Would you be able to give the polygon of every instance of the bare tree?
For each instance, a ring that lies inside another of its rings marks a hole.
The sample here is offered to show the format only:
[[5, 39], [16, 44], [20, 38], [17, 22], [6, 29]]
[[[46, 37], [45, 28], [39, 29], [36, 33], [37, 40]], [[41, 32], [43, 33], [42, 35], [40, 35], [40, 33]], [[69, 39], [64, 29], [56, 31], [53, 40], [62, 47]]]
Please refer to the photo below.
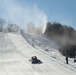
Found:
[[37, 27], [33, 24], [35, 23], [30, 22], [28, 23], [27, 24], [26, 30], [28, 33], [41, 34], [42, 32], [42, 31], [41, 27]]
[[27, 23], [27, 32], [30, 33], [34, 33], [35, 31], [35, 26], [32, 22], [28, 22], [30, 23]]
[[3, 26], [6, 22], [4, 19], [0, 18], [0, 32], [4, 31], [3, 30]]
[[18, 32], [19, 28], [16, 24], [8, 24], [8, 31], [11, 32]]

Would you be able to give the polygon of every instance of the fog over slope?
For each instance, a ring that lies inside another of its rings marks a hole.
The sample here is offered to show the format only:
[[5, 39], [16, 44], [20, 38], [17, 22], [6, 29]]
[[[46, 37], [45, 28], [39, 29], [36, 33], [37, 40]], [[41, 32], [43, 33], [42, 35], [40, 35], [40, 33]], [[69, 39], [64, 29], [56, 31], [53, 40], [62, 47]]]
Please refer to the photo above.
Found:
[[27, 5], [25, 2], [25, 5], [19, 3], [18, 0], [4, 0], [2, 1], [0, 0], [0, 5], [1, 13], [0, 17], [6, 20], [8, 22], [6, 23], [11, 23], [16, 24], [22, 28], [26, 29], [27, 24], [31, 22], [37, 27], [41, 27], [43, 29], [42, 32], [44, 33], [47, 21], [47, 15], [42, 11], [44, 10], [39, 9], [37, 5], [33, 4], [35, 5]]

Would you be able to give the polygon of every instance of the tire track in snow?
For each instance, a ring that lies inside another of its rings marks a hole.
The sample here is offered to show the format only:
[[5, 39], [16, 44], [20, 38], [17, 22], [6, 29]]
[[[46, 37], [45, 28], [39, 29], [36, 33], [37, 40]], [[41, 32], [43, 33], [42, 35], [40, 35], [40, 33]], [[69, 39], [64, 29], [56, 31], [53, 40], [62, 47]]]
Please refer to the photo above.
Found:
[[[35, 53], [39, 54], [37, 53], [42, 54], [40, 56], [44, 53], [40, 53], [40, 52], [35, 50], [34, 48], [29, 46], [29, 47], [30, 48], [27, 47], [30, 52], [32, 50], [29, 50], [29, 48], [32, 49], [33, 49], [33, 51], [36, 51], [32, 53], [35, 54]], [[58, 63], [54, 63], [56, 67], [57, 64]], [[69, 72], [64, 71], [67, 73]], [[43, 58], [45, 56], [44, 54]], [[20, 41], [20, 43], [21, 43], [21, 42]], [[27, 43], [26, 42], [26, 44], [27, 44]], [[45, 61], [45, 58], [44, 59]], [[52, 61], [52, 63], [53, 63], [53, 62]], [[60, 69], [61, 69], [61, 68], [60, 67]], [[62, 73], [62, 75], [63, 75], [63, 74]]]
[[58, 75], [59, 75], [59, 74], [58, 73]]

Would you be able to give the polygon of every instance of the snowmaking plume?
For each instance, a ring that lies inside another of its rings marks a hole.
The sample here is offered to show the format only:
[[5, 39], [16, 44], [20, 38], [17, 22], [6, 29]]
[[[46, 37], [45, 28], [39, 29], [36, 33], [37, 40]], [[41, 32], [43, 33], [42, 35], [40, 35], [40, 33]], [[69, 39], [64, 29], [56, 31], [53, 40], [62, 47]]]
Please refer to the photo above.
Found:
[[37, 27], [43, 27], [42, 30], [43, 34], [44, 32], [46, 27], [47, 19], [47, 15], [41, 10], [36, 6], [38, 5], [29, 5], [29, 2], [28, 5], [26, 3], [25, 5], [21, 4], [22, 3], [18, 1], [20, 0], [4, 0], [2, 1], [0, 0], [0, 7], [1, 13], [0, 17], [4, 18], [7, 22], [13, 23], [18, 25], [23, 28], [26, 27], [27, 23], [30, 22], [35, 23], [33, 24]]

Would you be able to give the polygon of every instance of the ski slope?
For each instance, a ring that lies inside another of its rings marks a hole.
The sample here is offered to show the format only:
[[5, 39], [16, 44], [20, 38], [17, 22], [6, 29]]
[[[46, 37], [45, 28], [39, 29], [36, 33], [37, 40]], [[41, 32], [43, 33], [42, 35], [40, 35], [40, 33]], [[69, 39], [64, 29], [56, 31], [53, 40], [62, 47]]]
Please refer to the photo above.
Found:
[[[56, 59], [51, 56], [50, 56], [41, 48], [37, 46], [37, 48], [32, 47], [20, 34], [8, 33], [0, 33], [0, 75], [76, 75], [76, 68], [73, 66], [75, 65], [69, 64], [68, 65], [63, 62], [64, 61], [58, 60]], [[41, 64], [30, 64], [32, 63], [28, 60], [33, 56], [37, 56], [42, 62]]]
[[50, 48], [50, 49], [54, 48], [55, 49], [59, 49], [59, 47], [60, 45], [46, 36], [44, 35], [39, 35], [27, 33], [23, 32], [25, 33], [21, 32], [21, 34], [29, 44], [33, 44], [32, 43], [33, 40], [35, 45], [36, 46], [40, 45], [38, 46], [44, 49], [46, 47]]

